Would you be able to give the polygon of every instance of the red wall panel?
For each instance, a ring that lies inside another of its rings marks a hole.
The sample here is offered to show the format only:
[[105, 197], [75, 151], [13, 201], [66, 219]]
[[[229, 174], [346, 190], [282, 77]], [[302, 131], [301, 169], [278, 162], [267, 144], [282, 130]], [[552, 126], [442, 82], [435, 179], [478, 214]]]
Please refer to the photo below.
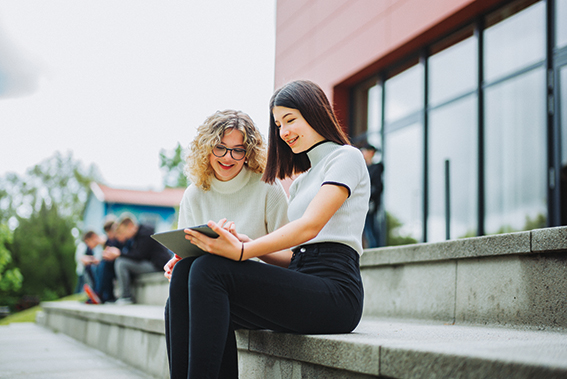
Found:
[[318, 83], [333, 100], [339, 109], [344, 123], [348, 112], [348, 97], [344, 93], [350, 85], [392, 63], [454, 28], [472, 20], [476, 14], [504, 0], [277, 0], [275, 83], [276, 88], [296, 79], [308, 79]]

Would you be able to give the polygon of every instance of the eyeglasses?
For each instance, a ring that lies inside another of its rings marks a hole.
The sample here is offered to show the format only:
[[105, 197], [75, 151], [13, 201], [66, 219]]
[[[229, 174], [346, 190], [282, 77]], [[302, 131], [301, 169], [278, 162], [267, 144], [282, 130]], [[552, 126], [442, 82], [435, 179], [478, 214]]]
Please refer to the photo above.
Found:
[[228, 148], [222, 145], [218, 145], [213, 148], [212, 152], [215, 156], [220, 158], [225, 156], [229, 150], [231, 157], [235, 160], [241, 160], [245, 157], [246, 153], [246, 149], [236, 148]]

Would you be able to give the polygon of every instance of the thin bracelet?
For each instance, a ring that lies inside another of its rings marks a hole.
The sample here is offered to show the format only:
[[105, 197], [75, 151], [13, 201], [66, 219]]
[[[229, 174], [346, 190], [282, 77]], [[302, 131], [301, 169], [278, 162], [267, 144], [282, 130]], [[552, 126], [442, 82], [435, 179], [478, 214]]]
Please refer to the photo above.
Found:
[[241, 252], [240, 256], [239, 261], [242, 261], [244, 249], [244, 242], [242, 242], [241, 251]]

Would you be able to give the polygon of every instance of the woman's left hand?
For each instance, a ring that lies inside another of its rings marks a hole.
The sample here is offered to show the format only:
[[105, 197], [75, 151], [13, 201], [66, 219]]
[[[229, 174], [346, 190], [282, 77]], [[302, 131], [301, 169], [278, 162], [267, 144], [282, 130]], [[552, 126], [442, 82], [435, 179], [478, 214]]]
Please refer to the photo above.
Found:
[[206, 224], [220, 236], [217, 238], [211, 238], [197, 231], [190, 229], [185, 229], [186, 239], [203, 250], [213, 254], [237, 261], [240, 260], [241, 256], [242, 242], [230, 231], [224, 228], [227, 219], [222, 219], [217, 223], [210, 221]]

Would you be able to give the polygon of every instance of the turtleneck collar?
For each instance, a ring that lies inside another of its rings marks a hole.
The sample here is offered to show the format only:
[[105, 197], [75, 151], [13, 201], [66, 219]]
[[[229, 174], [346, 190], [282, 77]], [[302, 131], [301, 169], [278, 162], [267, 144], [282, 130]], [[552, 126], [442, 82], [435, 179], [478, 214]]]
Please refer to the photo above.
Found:
[[237, 176], [232, 179], [228, 181], [221, 181], [214, 177], [212, 178], [211, 185], [211, 189], [218, 193], [227, 194], [235, 193], [244, 187], [248, 183], [252, 173], [245, 165]]
[[318, 143], [311, 147], [306, 153], [311, 163], [311, 167], [315, 166], [328, 154], [332, 151], [341, 146], [336, 143], [331, 141], [326, 140]]

